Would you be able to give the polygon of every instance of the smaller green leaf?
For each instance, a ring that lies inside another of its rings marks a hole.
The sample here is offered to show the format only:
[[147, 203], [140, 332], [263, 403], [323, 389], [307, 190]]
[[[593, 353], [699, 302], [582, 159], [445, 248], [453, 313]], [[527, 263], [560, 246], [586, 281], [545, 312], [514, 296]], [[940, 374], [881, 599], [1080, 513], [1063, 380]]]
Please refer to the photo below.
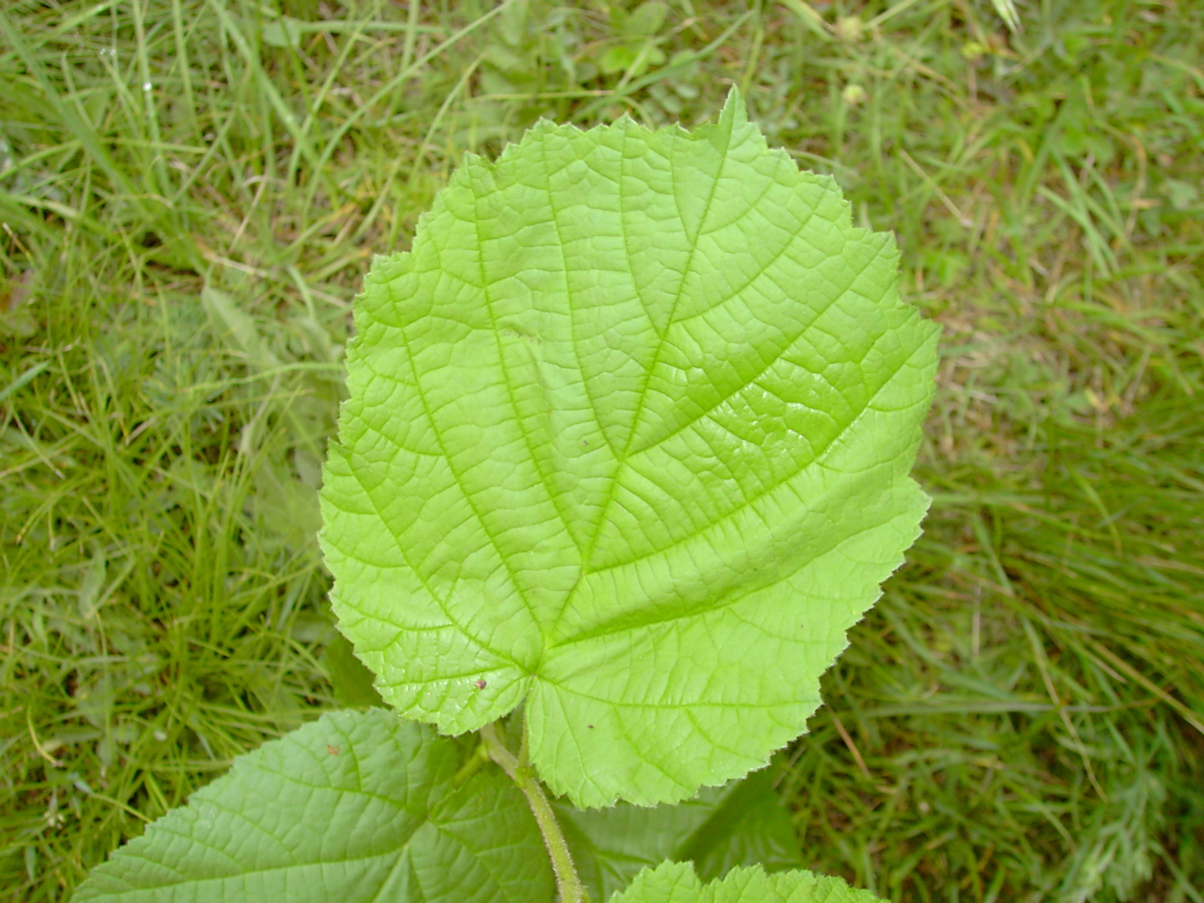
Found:
[[105, 587], [107, 571], [107, 561], [103, 551], [97, 551], [85, 572], [80, 586], [78, 598], [78, 610], [81, 619], [86, 621], [93, 617], [107, 599], [107, 594], [102, 593]]
[[110, 903], [193, 903], [251, 901], [366, 903], [373, 901], [517, 903], [552, 899], [555, 882], [531, 811], [515, 786], [494, 768], [459, 776], [465, 746], [381, 709], [333, 712], [236, 760], [230, 773], [192, 795], [188, 805], [170, 812], [94, 870], [72, 899]]
[[664, 53], [649, 41], [641, 43], [624, 43], [608, 49], [597, 62], [604, 73], [613, 74], [631, 70], [633, 76], [642, 72], [649, 66], [657, 66], [665, 61]]
[[704, 823], [681, 845], [677, 860], [693, 862], [700, 876], [708, 880], [721, 877], [734, 867], [760, 864], [770, 873], [802, 866], [798, 841], [790, 815], [773, 787], [774, 769], [763, 769], [726, 788], [721, 800]]
[[281, 361], [267, 345], [260, 334], [254, 318], [245, 312], [231, 295], [208, 286], [201, 291], [201, 302], [208, 314], [214, 331], [223, 344], [242, 352], [253, 371], [260, 372], [281, 367]]
[[660, 0], [647, 0], [629, 13], [622, 13], [616, 9], [612, 14], [612, 25], [616, 32], [631, 37], [650, 37], [656, 35], [664, 24], [669, 11], [668, 4]]
[[611, 898], [610, 903], [881, 903], [880, 899], [867, 891], [854, 888], [838, 877], [820, 875], [803, 870], [767, 875], [760, 867], [733, 869], [724, 879], [704, 885], [689, 863], [666, 863], [658, 867], [641, 872], [627, 890]]
[[374, 684], [375, 675], [355, 657], [352, 645], [342, 634], [335, 632], [322, 657], [322, 663], [329, 677], [335, 697], [343, 705], [351, 708], [370, 707], [386, 707]]
[[762, 864], [771, 872], [801, 866], [796, 836], [789, 816], [773, 789], [773, 771], [766, 769], [721, 788], [705, 788], [695, 800], [650, 808], [624, 803], [605, 809], [580, 810], [561, 799], [554, 806], [580, 875], [593, 899], [604, 900], [627, 886], [638, 872], [666, 860], [692, 862], [704, 879], [719, 878], [734, 866]]
[[299, 46], [301, 41], [301, 22], [289, 16], [284, 16], [278, 19], [265, 23], [260, 32], [260, 36], [263, 42], [270, 46], [280, 48]]

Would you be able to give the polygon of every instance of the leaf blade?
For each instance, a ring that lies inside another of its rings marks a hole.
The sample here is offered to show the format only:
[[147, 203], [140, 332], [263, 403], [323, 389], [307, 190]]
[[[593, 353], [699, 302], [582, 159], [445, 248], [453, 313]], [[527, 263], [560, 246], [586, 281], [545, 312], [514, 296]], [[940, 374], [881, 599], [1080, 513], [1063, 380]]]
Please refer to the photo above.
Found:
[[231, 772], [192, 795], [187, 805], [169, 812], [92, 872], [72, 900], [116, 902], [286, 899], [300, 901], [441, 900], [522, 901], [551, 897], [554, 885], [538, 831], [520, 794], [504, 777], [493, 771], [477, 773], [462, 788], [454, 785], [461, 752], [455, 743], [381, 709], [335, 712], [237, 759]]
[[867, 891], [851, 887], [842, 879], [800, 870], [767, 875], [759, 868], [735, 868], [723, 879], [705, 884], [697, 877], [691, 865], [682, 863], [666, 863], [661, 866], [641, 872], [629, 888], [611, 899], [611, 903], [881, 903], [880, 899]]
[[644, 129], [627, 120], [588, 132], [541, 123], [493, 164], [467, 160], [421, 223], [411, 253], [377, 260], [357, 306], [357, 337], [349, 353], [349, 393], [324, 487], [324, 550], [336, 580], [332, 600], [342, 626], [392, 706], [452, 734], [476, 728], [526, 702], [531, 758], [550, 788], [584, 806], [607, 805], [619, 797], [643, 805], [679, 800], [749, 772], [802, 731], [818, 703], [818, 680], [915, 537], [928, 500], [908, 476], [933, 387], [936, 329], [898, 298], [894, 240], [855, 227], [834, 182], [799, 170], [784, 152], [770, 151], [734, 91], [717, 123], [693, 131]]

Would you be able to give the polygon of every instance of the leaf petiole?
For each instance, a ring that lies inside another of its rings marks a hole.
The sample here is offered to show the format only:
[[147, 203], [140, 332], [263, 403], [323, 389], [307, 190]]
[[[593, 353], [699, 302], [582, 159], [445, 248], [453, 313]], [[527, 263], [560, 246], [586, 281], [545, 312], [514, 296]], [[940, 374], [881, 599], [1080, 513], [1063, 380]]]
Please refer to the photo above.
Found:
[[485, 762], [490, 761], [491, 757], [486, 743], [482, 742], [478, 745], [453, 778], [452, 785], [459, 787], [475, 774]]
[[545, 842], [555, 873], [561, 903], [588, 903], [588, 897], [578, 875], [566, 841], [542, 786], [524, 755], [521, 760], [507, 747], [499, 735], [497, 721], [482, 726], [479, 733], [489, 751], [489, 756], [515, 783], [527, 799]]

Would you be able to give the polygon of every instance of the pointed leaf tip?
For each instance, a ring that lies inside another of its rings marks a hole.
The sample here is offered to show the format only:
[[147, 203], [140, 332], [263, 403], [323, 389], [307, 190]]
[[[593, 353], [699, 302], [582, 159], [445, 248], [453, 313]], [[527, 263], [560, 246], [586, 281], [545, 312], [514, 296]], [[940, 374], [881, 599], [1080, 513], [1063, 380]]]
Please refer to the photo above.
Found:
[[735, 117], [737, 122], [747, 121], [747, 107], [746, 102], [738, 86], [733, 85], [730, 89], [723, 105], [721, 115], [729, 113]]

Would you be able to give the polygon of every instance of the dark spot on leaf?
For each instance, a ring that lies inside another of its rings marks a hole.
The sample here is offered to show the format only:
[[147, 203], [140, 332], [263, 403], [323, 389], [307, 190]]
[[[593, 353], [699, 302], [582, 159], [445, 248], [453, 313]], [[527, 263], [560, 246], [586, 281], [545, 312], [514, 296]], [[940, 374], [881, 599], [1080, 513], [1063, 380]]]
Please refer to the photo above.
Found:
[[586, 726], [590, 729], [594, 729], [594, 725], [592, 724], [590, 724]]
[[482, 678], [475, 681], [475, 685], [477, 689], [482, 690], [486, 688], [487, 684], [485, 679]]

